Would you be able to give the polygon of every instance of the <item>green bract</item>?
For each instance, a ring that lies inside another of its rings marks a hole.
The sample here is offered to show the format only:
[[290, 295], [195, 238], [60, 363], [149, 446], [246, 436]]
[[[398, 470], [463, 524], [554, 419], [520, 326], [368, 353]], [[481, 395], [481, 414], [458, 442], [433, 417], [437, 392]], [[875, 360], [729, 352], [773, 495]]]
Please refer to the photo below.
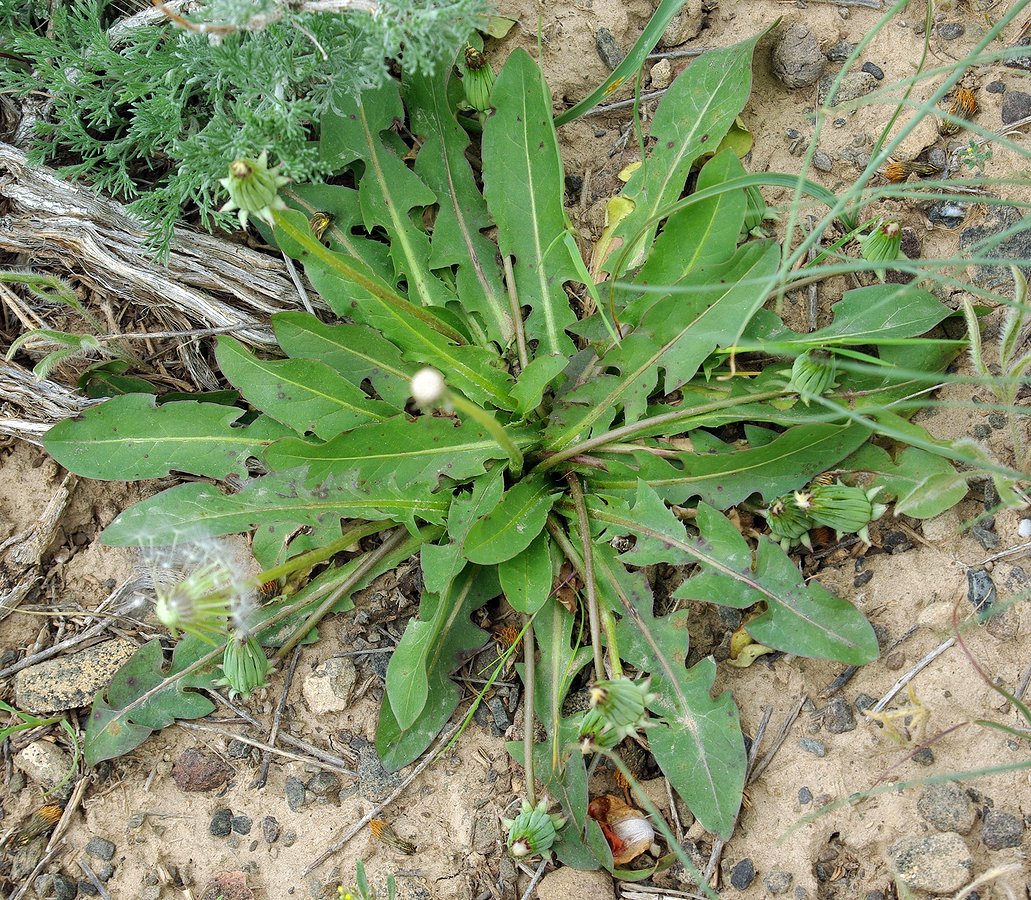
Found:
[[262, 647], [254, 637], [244, 637], [238, 634], [233, 634], [225, 646], [222, 669], [232, 697], [238, 694], [246, 698], [254, 691], [265, 686], [271, 666]]
[[520, 858], [548, 854], [556, 838], [558, 830], [564, 826], [566, 820], [563, 816], [548, 813], [548, 801], [544, 798], [534, 807], [524, 800], [519, 815], [513, 820], [502, 820], [502, 824], [508, 831], [507, 846], [513, 857]]

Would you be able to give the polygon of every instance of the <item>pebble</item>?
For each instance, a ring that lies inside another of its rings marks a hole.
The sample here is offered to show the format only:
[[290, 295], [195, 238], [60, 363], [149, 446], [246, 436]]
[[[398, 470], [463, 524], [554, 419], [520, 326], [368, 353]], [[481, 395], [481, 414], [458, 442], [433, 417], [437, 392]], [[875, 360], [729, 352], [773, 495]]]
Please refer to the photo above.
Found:
[[790, 888], [793, 881], [793, 875], [785, 870], [773, 869], [764, 877], [763, 882], [766, 889], [770, 894], [777, 895], [786, 893]]
[[992, 608], [997, 597], [997, 590], [991, 577], [985, 569], [967, 569], [968, 590], [967, 597], [968, 601], [979, 615], [980, 620], [984, 621]]
[[358, 774], [359, 778], [359, 793], [365, 800], [375, 803], [383, 800], [400, 784], [404, 777], [402, 773], [388, 773], [383, 767], [375, 747], [370, 744], [362, 748], [359, 752]]
[[127, 820], [127, 827], [130, 829], [137, 830], [143, 826], [147, 819], [147, 813], [142, 811], [137, 811], [131, 815]]
[[772, 56], [772, 69], [775, 76], [789, 88], [795, 89], [807, 87], [817, 82], [826, 67], [826, 59], [820, 51], [817, 38], [807, 26], [799, 23], [789, 27], [775, 44]]
[[1031, 519], [1027, 518], [1019, 520], [1018, 529], [1018, 536], [1024, 539], [1031, 538]]
[[933, 205], [927, 212], [928, 219], [932, 224], [944, 226], [950, 228], [955, 228], [962, 224], [967, 214], [967, 205], [950, 201], [945, 201]]
[[945, 151], [939, 147], [932, 147], [928, 152], [927, 157], [928, 163], [940, 169], [944, 169], [947, 162], [947, 157]]
[[76, 883], [60, 874], [53, 875], [53, 884], [55, 900], [73, 900], [77, 892], [77, 887]]
[[252, 828], [252, 819], [245, 815], [237, 815], [232, 817], [231, 822], [231, 830], [237, 834], [248, 835]]
[[172, 776], [180, 790], [187, 792], [202, 792], [218, 788], [225, 784], [233, 773], [232, 768], [217, 756], [207, 751], [191, 748], [181, 752], [172, 769]]
[[325, 771], [321, 771], [310, 778], [305, 786], [308, 791], [318, 798], [324, 798], [332, 794], [339, 794], [342, 787], [342, 779], [334, 773]]
[[972, 861], [970, 853], [961, 837], [953, 831], [939, 834], [908, 836], [898, 841], [888, 849], [888, 855], [898, 876], [910, 889], [926, 891], [937, 894], [954, 892], [969, 881], [972, 870]]
[[102, 862], [94, 866], [94, 873], [99, 880], [106, 883], [114, 875], [114, 866], [109, 862]]
[[892, 555], [905, 552], [913, 548], [913, 544], [905, 533], [901, 531], [891, 531], [882, 535], [882, 549]]
[[136, 645], [127, 640], [117, 639], [104, 642], [82, 651], [43, 662], [20, 671], [15, 676], [15, 707], [33, 713], [55, 712], [91, 705], [96, 693], [107, 686], [113, 676], [135, 652]]
[[109, 861], [113, 858], [115, 850], [115, 845], [110, 841], [98, 836], [94, 836], [88, 842], [85, 847], [85, 853], [94, 858]]
[[289, 829], [282, 835], [282, 845], [287, 848], [293, 846], [297, 840], [297, 834], [295, 830]]
[[[835, 97], [834, 105], [845, 103], [859, 98], [869, 93], [876, 87], [877, 80], [869, 72], [848, 72], [842, 80]], [[825, 102], [837, 75], [824, 75], [819, 82], [819, 95], [821, 104]]]
[[306, 802], [306, 792], [304, 783], [294, 776], [289, 776], [286, 781], [285, 786], [285, 793], [288, 805], [291, 811], [295, 812], [303, 808]]
[[227, 837], [230, 833], [232, 829], [233, 813], [228, 809], [218, 809], [212, 817], [209, 827], [209, 831], [212, 836], [219, 837]]
[[861, 71], [866, 72], [873, 76], [877, 80], [879, 81], [884, 79], [884, 74], [883, 70], [872, 62], [865, 62], [861, 68]]
[[227, 755], [232, 758], [239, 759], [246, 759], [250, 754], [252, 749], [250, 745], [234, 739], [230, 741], [227, 747]]
[[923, 748], [912, 755], [912, 760], [922, 766], [927, 767], [931, 766], [935, 761], [935, 756], [933, 752], [930, 748]]
[[798, 798], [800, 805], [807, 805], [813, 801], [813, 795], [811, 791], [808, 787], [803, 786], [803, 787], [799, 789]]
[[821, 758], [826, 756], [826, 749], [823, 743], [813, 738], [804, 737], [799, 739], [799, 744], [803, 750], [816, 756]]
[[492, 715], [493, 724], [498, 731], [501, 737], [513, 723], [501, 699], [496, 696], [492, 696], [487, 702], [488, 707]]
[[980, 522], [976, 522], [971, 528], [971, 533], [981, 546], [984, 549], [989, 551], [994, 549], [1000, 544], [1000, 539], [995, 529], [995, 522], [994, 517], [991, 517]]
[[831, 172], [833, 168], [833, 162], [830, 156], [826, 153], [822, 151], [817, 151], [812, 158], [813, 166], [819, 171], [827, 173]]
[[101, 895], [98, 889], [91, 881], [86, 879], [82, 879], [77, 883], [78, 895], [97, 896]]
[[650, 74], [652, 88], [658, 90], [664, 89], [672, 83], [673, 77], [673, 72], [672, 65], [669, 59], [664, 58], [659, 60], [652, 66]]
[[[331, 657], [316, 667], [302, 682], [302, 691], [305, 701], [313, 715], [318, 716], [347, 710], [357, 677], [357, 669], [351, 657]], [[386, 654], [374, 654], [375, 658]]]
[[1008, 812], [991, 810], [985, 815], [981, 830], [981, 838], [986, 847], [993, 851], [1007, 848], [1018, 847], [1021, 843], [1025, 826], [1021, 818]]
[[[25, 747], [14, 756], [14, 764], [26, 777], [47, 790], [52, 790], [68, 776], [72, 766], [71, 757], [61, 748], [46, 740], [38, 740]], [[65, 785], [70, 788], [70, 778]], [[12, 787], [11, 792], [15, 792]]]
[[143, 889], [140, 895], [140, 900], [160, 900], [161, 894], [160, 886], [148, 886]]
[[859, 693], [854, 702], [855, 707], [859, 712], [864, 713], [869, 709], [876, 705], [877, 701], [875, 698], [865, 693]]
[[[1022, 211], [1008, 206], [990, 208], [978, 224], [965, 229], [960, 235], [960, 251], [969, 251], [972, 245], [984, 242], [992, 243], [992, 238], [1004, 231], [1018, 229], [990, 249], [981, 250], [980, 255], [991, 258], [1014, 259], [1027, 259], [1031, 254], [1031, 228], [1021, 227]], [[990, 289], [996, 289], [1005, 293], [1013, 291], [1013, 281], [1008, 265], [994, 266], [979, 266], [971, 268], [971, 275], [977, 285]], [[1026, 267], [1021, 267], [1025, 274], [1030, 270]]]
[[281, 831], [279, 822], [274, 816], [265, 816], [262, 820], [261, 825], [263, 838], [269, 844], [273, 844], [279, 839]]
[[844, 62], [852, 53], [857, 45], [843, 40], [836, 43], [829, 48], [826, 53], [827, 59], [833, 62]]
[[965, 34], [965, 27], [960, 23], [943, 23], [937, 27], [938, 36], [943, 40], [949, 41], [957, 39]]
[[855, 588], [862, 588], [871, 581], [874, 575], [873, 570], [867, 570], [854, 578], [853, 584]]
[[855, 730], [857, 723], [851, 707], [843, 698], [835, 698], [824, 711], [823, 720], [824, 727], [831, 733], [836, 734], [846, 733]]
[[954, 782], [943, 782], [926, 786], [918, 799], [917, 810], [921, 817], [939, 831], [966, 834], [970, 832], [976, 822], [976, 810], [963, 788]]
[[1031, 94], [1021, 91], [1012, 90], [1005, 93], [1001, 109], [1001, 120], [1003, 124], [1010, 124], [1031, 115]]
[[666, 28], [659, 42], [659, 48], [667, 49], [678, 46], [696, 36], [699, 32], [702, 23], [700, 6], [692, 12], [692, 4], [687, 4], [677, 13], [672, 18]]
[[540, 882], [537, 888], [537, 900], [579, 900], [579, 898], [591, 898], [591, 900], [614, 900], [615, 894], [611, 877], [605, 872], [580, 871], [571, 867], [562, 867], [547, 874]]
[[599, 56], [604, 64], [611, 70], [615, 70], [623, 61], [625, 57], [625, 51], [621, 48], [608, 28], [599, 28], [596, 34], [596, 48]]
[[730, 879], [732, 887], [739, 890], [745, 890], [750, 886], [755, 877], [756, 872], [753, 862], [750, 858], [745, 858], [734, 865], [731, 871]]
[[1001, 81], [997, 80], [986, 85], [985, 90], [987, 93], [998, 94], [1004, 93], [1006, 89], [1005, 84]]

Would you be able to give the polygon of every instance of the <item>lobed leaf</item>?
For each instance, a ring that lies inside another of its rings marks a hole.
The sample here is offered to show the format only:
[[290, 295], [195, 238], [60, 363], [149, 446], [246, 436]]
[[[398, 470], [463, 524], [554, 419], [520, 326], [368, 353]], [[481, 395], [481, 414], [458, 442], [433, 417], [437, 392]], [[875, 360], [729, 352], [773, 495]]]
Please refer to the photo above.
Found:
[[548, 515], [558, 495], [553, 485], [545, 479], [531, 476], [516, 483], [504, 495], [501, 501], [492, 511], [472, 525], [465, 540], [463, 553], [471, 562], [482, 564], [502, 563], [525, 551], [532, 541], [543, 531]]

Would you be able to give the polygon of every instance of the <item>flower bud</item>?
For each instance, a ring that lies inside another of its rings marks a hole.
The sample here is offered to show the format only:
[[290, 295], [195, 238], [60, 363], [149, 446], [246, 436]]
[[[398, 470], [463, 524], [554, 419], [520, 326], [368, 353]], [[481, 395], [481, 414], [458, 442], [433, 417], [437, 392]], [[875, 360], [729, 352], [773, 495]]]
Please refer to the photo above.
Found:
[[482, 113], [491, 110], [491, 94], [494, 82], [494, 75], [491, 65], [482, 52], [471, 46], [467, 46], [464, 51], [462, 69], [462, 78], [466, 102], [475, 110]]
[[220, 213], [237, 209], [241, 226], [246, 228], [249, 216], [253, 215], [269, 224], [274, 224], [272, 210], [286, 208], [286, 204], [278, 195], [278, 189], [290, 180], [278, 174], [278, 167], [269, 168], [267, 164], [267, 152], [262, 152], [258, 159], [237, 159], [229, 165], [229, 176], [218, 182], [229, 192], [230, 200], [220, 208]]
[[227, 642], [224, 653], [222, 667], [226, 682], [230, 689], [230, 698], [238, 694], [244, 697], [249, 696], [253, 691], [265, 686], [271, 666], [262, 648], [255, 637], [244, 638], [238, 634], [234, 634]]
[[785, 549], [789, 549], [800, 542], [808, 545], [808, 533], [814, 524], [808, 517], [805, 512], [792, 502], [788, 502], [783, 498], [777, 498], [766, 511], [762, 512], [766, 519], [773, 539], [779, 543]]
[[619, 736], [601, 711], [597, 709], [591, 709], [585, 716], [578, 731], [577, 739], [584, 754], [595, 752], [599, 750], [610, 749], [619, 743]]
[[[901, 249], [902, 231], [900, 224], [896, 221], [881, 221], [868, 236], [858, 238], [861, 244], [863, 258], [871, 262], [891, 262], [901, 258], [906, 258]], [[885, 268], [879, 268], [874, 271], [882, 282], [885, 276]]]
[[616, 735], [621, 740], [648, 726], [647, 715], [647, 705], [655, 699], [656, 695], [649, 692], [650, 679], [636, 682], [626, 678], [607, 681], [599, 681], [590, 689], [590, 705], [602, 715]]
[[799, 393], [803, 403], [808, 407], [811, 396], [819, 396], [834, 386], [836, 371], [834, 356], [822, 350], [808, 350], [795, 359], [789, 384], [789, 389]]
[[548, 799], [543, 799], [533, 808], [527, 801], [523, 800], [521, 812], [514, 820], [502, 820], [502, 824], [509, 830], [507, 845], [512, 856], [522, 858], [549, 853], [559, 830], [565, 825], [565, 818], [559, 815], [547, 813]]
[[856, 533], [869, 544], [868, 524], [883, 515], [886, 508], [883, 504], [874, 503], [873, 499], [882, 488], [877, 487], [865, 492], [861, 487], [854, 487], [837, 482], [829, 485], [814, 485], [811, 490], [811, 501], [808, 511], [810, 518], [818, 524], [834, 529], [837, 535]]
[[446, 388], [443, 376], [439, 371], [431, 367], [427, 367], [416, 372], [411, 381], [411, 395], [418, 406], [430, 406], [437, 403], [443, 398]]

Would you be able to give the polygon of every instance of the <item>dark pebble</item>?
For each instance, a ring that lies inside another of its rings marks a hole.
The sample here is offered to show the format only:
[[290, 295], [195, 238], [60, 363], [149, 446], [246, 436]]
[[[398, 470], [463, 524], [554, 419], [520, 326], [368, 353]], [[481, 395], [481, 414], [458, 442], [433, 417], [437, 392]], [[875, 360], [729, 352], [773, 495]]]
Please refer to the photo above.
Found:
[[826, 707], [823, 717], [823, 724], [830, 733], [839, 734], [850, 732], [856, 729], [856, 720], [850, 705], [843, 698], [836, 698]]
[[227, 747], [227, 755], [232, 758], [241, 759], [247, 758], [250, 754], [252, 748], [247, 744], [238, 740], [231, 740]]
[[808, 787], [803, 787], [799, 789], [798, 796], [799, 803], [802, 805], [807, 805], [813, 801], [813, 795], [811, 791]]
[[[991, 207], [976, 225], [964, 229], [960, 236], [959, 246], [961, 252], [970, 250], [982, 244], [979, 255], [1007, 262], [1012, 259], [1027, 259], [1031, 254], [1031, 230], [1025, 222], [1022, 210], [1010, 207]], [[1008, 264], [975, 267], [971, 273], [976, 284], [982, 287], [1009, 292], [1013, 291], [1013, 280]], [[1028, 274], [1028, 267], [1022, 267], [1023, 273]], [[1008, 99], [1013, 92], [1009, 92], [1004, 96]], [[1024, 95], [1030, 102], [1031, 95]]]
[[981, 830], [981, 839], [990, 850], [998, 850], [1020, 846], [1024, 830], [1024, 824], [1021, 818], [1013, 814], [1001, 811], [992, 810], [985, 815]]
[[265, 816], [262, 820], [261, 825], [263, 838], [267, 843], [272, 844], [278, 840], [281, 831], [278, 820], [272, 816]]
[[245, 835], [249, 834], [252, 828], [252, 822], [251, 818], [245, 815], [232, 816], [231, 823], [231, 829], [238, 834]]
[[285, 832], [282, 837], [282, 843], [284, 847], [291, 847], [297, 842], [297, 832], [291, 829]]
[[876, 705], [877, 701], [876, 699], [865, 693], [859, 693], [854, 701], [856, 709], [862, 713]]
[[287, 777], [285, 788], [285, 793], [289, 808], [295, 812], [300, 810], [305, 805], [306, 799], [306, 792], [304, 783], [294, 776]]
[[833, 168], [833, 161], [829, 155], [822, 151], [817, 151], [812, 158], [813, 166], [819, 171], [827, 173], [831, 172]]
[[764, 885], [767, 891], [771, 894], [777, 895], [785, 893], [789, 890], [793, 881], [793, 874], [782, 870], [772, 870], [764, 877]]
[[305, 785], [308, 791], [317, 797], [321, 798], [338, 794], [342, 786], [342, 781], [340, 777], [335, 774], [330, 772], [322, 771], [313, 776]]
[[101, 837], [96, 836], [90, 839], [85, 848], [86, 854], [94, 858], [109, 861], [112, 859], [115, 851], [115, 845], [111, 842]]
[[257, 840], [253, 840], [248, 848], [249, 852], [253, 852], [257, 850], [259, 842]]
[[962, 224], [967, 214], [967, 205], [949, 201], [945, 201], [933, 205], [928, 211], [927, 215], [931, 224], [942, 225], [949, 228], [955, 228]]
[[922, 766], [927, 767], [932, 765], [935, 761], [935, 757], [933, 751], [929, 748], [923, 748], [912, 755], [913, 761]]
[[953, 831], [962, 834], [968, 833], [975, 823], [976, 813], [970, 799], [962, 787], [954, 782], [943, 782], [926, 786], [921, 793], [917, 802], [917, 811], [921, 817], [939, 831], [946, 832]]
[[855, 577], [854, 582], [854, 587], [859, 588], [863, 587], [871, 581], [874, 575], [873, 571], [869, 570]]
[[882, 549], [889, 554], [896, 554], [905, 552], [913, 548], [913, 545], [905, 533], [901, 531], [890, 531], [882, 536]]
[[1007, 427], [1008, 423], [1006, 417], [1001, 413], [990, 413], [987, 417], [987, 421], [990, 427], [995, 430], [1000, 430]]
[[1031, 94], [1020, 91], [1013, 90], [1005, 93], [1001, 109], [1001, 120], [1003, 124], [1010, 124], [1031, 115]]
[[944, 40], [955, 40], [962, 36], [965, 32], [965, 27], [960, 23], [944, 23], [938, 26], [937, 31], [939, 37]]
[[86, 879], [82, 879], [77, 883], [78, 895], [95, 896], [100, 896], [100, 891], [92, 882]]
[[826, 749], [823, 743], [813, 738], [804, 737], [799, 739], [799, 744], [803, 750], [816, 756], [821, 758], [826, 756]]
[[625, 53], [607, 28], [600, 28], [596, 35], [596, 46], [599, 57], [610, 70], [616, 69], [622, 62], [625, 57]]
[[826, 55], [827, 59], [833, 62], [844, 62], [851, 54], [857, 45], [846, 41], [839, 41], [826, 51]]
[[1000, 94], [1004, 93], [1006, 89], [1005, 84], [1001, 81], [997, 80], [988, 84], [985, 88], [986, 92], [994, 94]]
[[798, 140], [802, 138], [802, 134], [798, 130], [794, 128], [789, 127], [785, 129], [785, 136], [791, 141]]
[[744, 890], [750, 886], [756, 874], [754, 864], [750, 858], [745, 858], [734, 865], [731, 871], [731, 884], [735, 889]]
[[233, 816], [231, 810], [227, 809], [220, 809], [215, 812], [210, 822], [209, 831], [212, 836], [219, 837], [226, 837], [231, 833]]
[[593, 133], [595, 138], [604, 138], [607, 134], [607, 130], [600, 128], [596, 128]]
[[77, 896], [78, 887], [76, 883], [60, 874], [54, 874], [53, 879], [54, 897], [58, 900], [72, 900]]
[[94, 867], [94, 873], [100, 881], [105, 883], [110, 880], [114, 873], [114, 866], [109, 862], [101, 862]]
[[991, 430], [985, 423], [977, 423], [974, 427], [972, 433], [977, 440], [986, 440], [990, 436]]
[[994, 516], [981, 522], [975, 523], [971, 528], [971, 532], [982, 548], [989, 551], [994, 549], [1000, 544], [1000, 539], [995, 529], [995, 523]]
[[884, 71], [872, 62], [865, 62], [861, 68], [861, 70], [870, 74], [879, 81], [884, 79]]
[[885, 895], [882, 891], [878, 890], [874, 890], [867, 893], [865, 896], [864, 900], [884, 900]]
[[188, 749], [179, 755], [173, 767], [172, 776], [180, 790], [191, 792], [201, 792], [215, 789], [225, 784], [233, 773], [232, 769], [218, 757], [211, 753], [195, 749]]
[[500, 698], [495, 696], [488, 700], [488, 706], [492, 715], [494, 728], [498, 729], [500, 737], [512, 725], [512, 721]]
[[832, 123], [834, 127], [841, 128], [847, 123], [847, 119], [844, 117], [839, 117], [834, 119]]
[[968, 587], [967, 599], [982, 619], [989, 613], [996, 600], [997, 592], [991, 577], [985, 569], [968, 569], [967, 573]]

